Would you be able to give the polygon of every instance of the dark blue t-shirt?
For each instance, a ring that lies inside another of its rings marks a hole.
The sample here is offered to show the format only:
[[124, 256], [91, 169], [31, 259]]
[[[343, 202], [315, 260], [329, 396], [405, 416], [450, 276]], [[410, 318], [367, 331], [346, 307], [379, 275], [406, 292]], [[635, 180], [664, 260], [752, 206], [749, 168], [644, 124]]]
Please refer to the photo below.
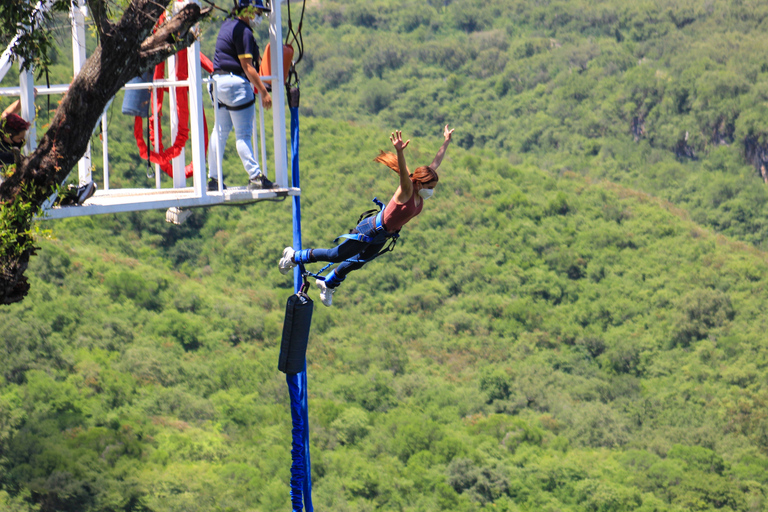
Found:
[[238, 74], [244, 74], [239, 58], [245, 57], [251, 59], [259, 56], [259, 50], [252, 32], [248, 24], [236, 18], [225, 20], [220, 29], [216, 43], [213, 63], [215, 71], [226, 71]]

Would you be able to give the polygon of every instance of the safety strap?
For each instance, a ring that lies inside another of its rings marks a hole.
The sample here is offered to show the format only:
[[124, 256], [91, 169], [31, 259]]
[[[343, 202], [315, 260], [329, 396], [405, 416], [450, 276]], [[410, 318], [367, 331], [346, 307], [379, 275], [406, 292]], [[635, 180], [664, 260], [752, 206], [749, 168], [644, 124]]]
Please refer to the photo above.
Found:
[[366, 211], [361, 214], [356, 224], [357, 225], [364, 219], [369, 217], [375, 214], [383, 212], [385, 206], [378, 198], [374, 197], [372, 201], [378, 206], [378, 210], [376, 209], [371, 209]]
[[[366, 264], [371, 261], [386, 253], [393, 251], [399, 238], [399, 233], [395, 233], [389, 240], [389, 243], [378, 252], [369, 258], [364, 260], [360, 259], [359, 257], [355, 258], [351, 258], [344, 261], [351, 263], [359, 263]], [[329, 263], [316, 273], [311, 272], [305, 268], [304, 264], [299, 264], [301, 274], [304, 278], [306, 283], [306, 277], [311, 276], [320, 279], [324, 279], [323, 273], [335, 263]]]
[[[389, 243], [374, 255], [367, 259], [363, 260], [358, 257], [345, 260], [346, 262], [357, 263], [367, 263], [387, 252], [391, 252], [395, 247], [399, 238], [399, 231], [387, 235], [387, 239]], [[376, 232], [384, 230], [383, 221], [383, 216], [385, 205], [375, 197], [371, 200], [380, 208], [368, 210], [361, 215], [357, 223], [358, 224], [364, 219], [376, 214], [375, 227]], [[346, 239], [360, 241], [366, 243], [372, 243], [375, 238], [359, 233], [351, 233], [341, 235], [334, 239], [334, 244], [340, 239]], [[303, 263], [299, 263], [300, 273], [306, 280], [306, 276], [312, 276], [319, 279], [323, 279], [322, 273], [335, 264], [330, 262], [315, 274], [305, 269]]]
[[[374, 240], [374, 238], [360, 233], [349, 233], [341, 235], [334, 240], [334, 244], [340, 239], [347, 239], [359, 241], [367, 243], [372, 243]], [[377, 214], [375, 221], [375, 229], [377, 233], [384, 230], [382, 218], [383, 218], [383, 210]], [[400, 236], [396, 233], [386, 237], [389, 238], [396, 236]]]
[[396, 233], [390, 237], [388, 245], [371, 257], [365, 260], [355, 259], [347, 260], [350, 261], [362, 263], [367, 263], [388, 252], [391, 252], [395, 247], [399, 238], [399, 233]]
[[[368, 218], [374, 214], [376, 214], [375, 223], [375, 230], [377, 233], [384, 230], [383, 219], [383, 215], [385, 207], [383, 203], [374, 197], [373, 202], [379, 206], [379, 210], [374, 209], [368, 210], [361, 215], [357, 222], [358, 225], [363, 219]], [[375, 238], [359, 233], [353, 233], [352, 230], [347, 234], [343, 234], [334, 239], [333, 243], [337, 243], [339, 239], [346, 239], [360, 241], [366, 243], [372, 243]], [[396, 233], [386, 237], [388, 238], [400, 236]]]
[[223, 102], [218, 102], [218, 107], [221, 108], [225, 108], [230, 111], [238, 111], [243, 110], [249, 107], [255, 103], [255, 96], [253, 99], [246, 103], [242, 105], [234, 106], [235, 107], [231, 106], [221, 103]]

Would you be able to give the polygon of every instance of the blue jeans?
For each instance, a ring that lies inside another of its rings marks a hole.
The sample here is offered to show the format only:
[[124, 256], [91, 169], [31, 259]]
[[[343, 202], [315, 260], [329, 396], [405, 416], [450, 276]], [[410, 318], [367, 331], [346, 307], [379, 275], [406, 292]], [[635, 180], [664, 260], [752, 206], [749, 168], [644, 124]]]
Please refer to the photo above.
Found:
[[[236, 138], [236, 148], [244, 167], [251, 179], [262, 173], [254, 155], [252, 146], [253, 122], [255, 111], [255, 103], [241, 110], [229, 110], [224, 107], [216, 106], [217, 124], [214, 128], [210, 138], [209, 157], [209, 177], [218, 179], [215, 170], [219, 161], [219, 148], [224, 148], [230, 132], [234, 126]], [[218, 101], [221, 104], [233, 107], [247, 103], [254, 99], [253, 86], [244, 78], [234, 75], [214, 75], [213, 79], [216, 81]]]
[[353, 231], [372, 238], [372, 242], [366, 242], [348, 239], [336, 247], [329, 249], [309, 249], [309, 262], [320, 261], [335, 263], [340, 263], [333, 272], [327, 276], [332, 279], [326, 279], [327, 287], [334, 288], [344, 280], [349, 273], [362, 267], [367, 260], [378, 254], [392, 234], [385, 231], [375, 232], [375, 215], [361, 221]]

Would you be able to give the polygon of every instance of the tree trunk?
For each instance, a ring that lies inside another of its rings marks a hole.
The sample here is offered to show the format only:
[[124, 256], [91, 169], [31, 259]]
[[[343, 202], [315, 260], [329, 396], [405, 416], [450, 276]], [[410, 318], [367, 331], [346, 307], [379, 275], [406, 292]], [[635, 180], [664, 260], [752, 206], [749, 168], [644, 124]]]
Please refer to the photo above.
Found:
[[29, 285], [24, 274], [34, 250], [29, 233], [33, 215], [59, 184], [63, 182], [85, 152], [93, 130], [108, 102], [126, 82], [195, 41], [189, 29], [210, 12], [210, 8], [202, 10], [195, 4], [189, 4], [176, 15], [152, 32], [164, 9], [163, 4], [154, 0], [132, 0], [118, 24], [112, 24], [103, 15], [104, 0], [91, 0], [89, 4], [100, 34], [100, 43], [70, 86], [37, 149], [28, 158], [22, 158], [15, 172], [0, 185], [0, 304], [8, 304], [20, 301], [28, 294]]

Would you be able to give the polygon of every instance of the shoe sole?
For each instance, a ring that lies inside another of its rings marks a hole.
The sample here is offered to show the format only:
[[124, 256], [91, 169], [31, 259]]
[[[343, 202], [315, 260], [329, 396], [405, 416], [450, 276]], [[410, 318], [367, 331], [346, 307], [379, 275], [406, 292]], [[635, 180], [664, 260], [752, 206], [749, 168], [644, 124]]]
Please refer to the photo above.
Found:
[[326, 287], [324, 281], [317, 280], [316, 283], [317, 287], [321, 290], [321, 302], [327, 307], [332, 306], [332, 296], [333, 292], [326, 296], [330, 299], [327, 303], [323, 296], [326, 295], [330, 289]]
[[[279, 270], [284, 276], [291, 270], [296, 267], [296, 264], [291, 261], [286, 255], [287, 251], [287, 247], [283, 252], [283, 255], [279, 262]], [[287, 264], [286, 262], [287, 259]]]

